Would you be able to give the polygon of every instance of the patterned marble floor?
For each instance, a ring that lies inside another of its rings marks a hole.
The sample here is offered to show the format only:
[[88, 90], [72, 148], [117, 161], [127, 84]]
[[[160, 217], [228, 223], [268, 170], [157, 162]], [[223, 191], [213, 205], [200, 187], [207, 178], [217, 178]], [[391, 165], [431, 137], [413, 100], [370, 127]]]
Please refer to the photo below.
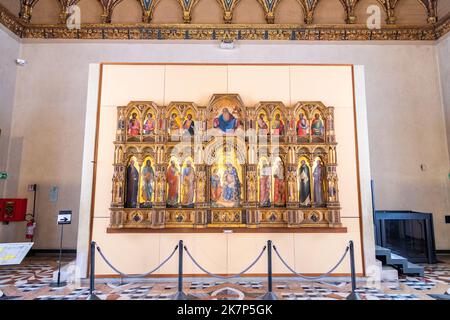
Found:
[[[0, 300], [10, 299], [17, 300], [85, 300], [89, 293], [87, 283], [73, 284], [60, 288], [54, 288], [50, 286], [57, 265], [55, 259], [43, 258], [31, 258], [24, 261], [23, 265], [12, 267], [0, 267]], [[426, 268], [424, 277], [411, 277], [401, 276], [399, 280], [394, 282], [383, 282], [369, 285], [367, 281], [358, 282], [358, 292], [363, 300], [431, 300], [449, 298], [450, 284], [450, 256], [442, 256], [438, 258], [443, 262], [433, 265], [422, 265]], [[207, 279], [188, 279], [185, 284], [184, 291], [190, 299], [213, 300], [252, 300], [257, 299], [265, 293], [266, 283], [261, 279], [251, 279], [243, 278], [233, 282], [226, 282]], [[117, 281], [106, 283], [96, 283], [96, 294], [103, 300], [169, 300], [176, 291], [176, 282], [169, 280], [148, 280], [140, 282], [121, 283]], [[343, 300], [352, 290], [349, 282], [332, 280], [328, 282], [308, 282], [285, 279], [274, 279], [274, 291], [279, 299], [294, 300]]]

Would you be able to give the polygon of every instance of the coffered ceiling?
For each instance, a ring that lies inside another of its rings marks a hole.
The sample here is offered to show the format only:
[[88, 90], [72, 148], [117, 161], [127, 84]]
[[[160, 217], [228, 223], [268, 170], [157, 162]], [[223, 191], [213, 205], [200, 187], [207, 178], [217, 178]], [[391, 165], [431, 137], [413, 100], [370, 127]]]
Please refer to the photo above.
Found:
[[[20, 37], [25, 38], [78, 39], [244, 39], [263, 40], [435, 40], [449, 31], [450, 0], [0, 0], [0, 22]], [[381, 21], [381, 28], [373, 28], [373, 22], [378, 10]], [[76, 22], [82, 23], [78, 28]], [[75, 11], [67, 11], [75, 7]], [[67, 24], [68, 18], [72, 23]]]

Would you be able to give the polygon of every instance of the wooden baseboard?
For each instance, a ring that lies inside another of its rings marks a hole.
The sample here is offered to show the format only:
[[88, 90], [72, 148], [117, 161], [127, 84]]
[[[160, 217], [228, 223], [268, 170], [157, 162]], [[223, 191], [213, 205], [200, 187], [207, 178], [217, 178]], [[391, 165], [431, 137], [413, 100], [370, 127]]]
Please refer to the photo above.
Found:
[[[31, 249], [28, 254], [27, 256], [31, 256], [37, 254], [50, 254], [52, 255], [61, 253], [59, 249]], [[76, 249], [63, 249], [62, 252], [63, 255], [69, 255], [67, 254], [74, 255], [78, 252], [77, 251]]]

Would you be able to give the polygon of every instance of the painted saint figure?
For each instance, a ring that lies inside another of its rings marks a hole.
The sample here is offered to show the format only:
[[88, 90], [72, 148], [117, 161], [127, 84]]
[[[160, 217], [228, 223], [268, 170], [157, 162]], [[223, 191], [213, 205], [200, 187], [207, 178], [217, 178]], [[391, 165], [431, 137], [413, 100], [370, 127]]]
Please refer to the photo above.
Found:
[[271, 193], [271, 175], [272, 175], [270, 166], [268, 163], [264, 162], [261, 169], [260, 180], [260, 206], [265, 207], [270, 207], [271, 205], [270, 195]]
[[331, 180], [330, 182], [329, 180], [329, 186], [328, 190], [329, 198], [331, 202], [337, 201], [337, 193], [336, 182], [335, 180]]
[[222, 192], [221, 182], [221, 178], [220, 176], [217, 168], [214, 168], [212, 172], [211, 179], [211, 200], [214, 202], [216, 202], [220, 200]]
[[280, 115], [281, 114], [277, 114], [275, 118], [274, 122], [272, 126], [272, 135], [279, 136], [285, 135], [284, 134], [285, 127]]
[[298, 188], [297, 175], [295, 172], [292, 171], [287, 173], [288, 187], [288, 201], [291, 202], [295, 202], [297, 198], [297, 192]]
[[179, 135], [180, 133], [180, 124], [178, 120], [178, 115], [175, 113], [173, 113], [169, 122], [169, 127], [171, 136], [172, 135]]
[[139, 173], [135, 166], [135, 160], [131, 159], [130, 163], [127, 169], [127, 188], [126, 207], [129, 208], [136, 208], [137, 206], [137, 202], [139, 186]]
[[148, 113], [147, 116], [147, 118], [144, 123], [143, 130], [143, 134], [146, 135], [150, 135], [155, 133], [156, 126], [156, 122], [154, 118], [152, 113]]
[[132, 116], [133, 117], [129, 120], [128, 133], [129, 136], [134, 137], [139, 136], [141, 131], [141, 126], [139, 121], [137, 118], [137, 113], [133, 113]]
[[224, 173], [223, 178], [223, 192], [222, 196], [224, 201], [234, 203], [239, 205], [241, 198], [241, 183], [236, 169], [231, 163], [227, 163], [226, 167], [227, 167]]
[[234, 133], [238, 126], [238, 122], [236, 118], [231, 114], [228, 108], [224, 108], [222, 113], [218, 118], [214, 119], [213, 126], [214, 128], [219, 129], [223, 132], [226, 133]]
[[143, 192], [143, 197], [145, 201], [145, 204], [151, 204], [153, 197], [154, 189], [155, 173], [152, 167], [151, 161], [147, 159], [145, 167], [142, 170], [143, 180], [143, 184], [142, 188]]
[[309, 132], [309, 129], [308, 122], [305, 116], [301, 113], [299, 117], [299, 119], [297, 123], [297, 135], [304, 138], [308, 136]]
[[315, 206], [320, 206], [324, 205], [324, 175], [322, 162], [318, 159], [316, 162], [316, 167], [313, 174], [314, 182], [314, 202]]
[[311, 180], [310, 170], [305, 160], [302, 160], [299, 174], [300, 180], [300, 205], [305, 206], [309, 206], [311, 203], [311, 195], [310, 178]]
[[182, 175], [182, 187], [183, 185], [182, 201], [181, 201], [183, 206], [193, 206], [194, 204], [195, 180], [195, 172], [193, 167], [191, 161], [186, 162], [186, 166], [183, 170]]
[[183, 125], [183, 130], [185, 134], [189, 134], [190, 136], [194, 136], [195, 130], [195, 126], [193, 118], [191, 114], [188, 114], [186, 119]]
[[118, 130], [124, 130], [125, 128], [126, 123], [124, 115], [124, 112], [122, 111], [121, 110], [118, 122]]
[[265, 118], [264, 114], [260, 114], [260, 115], [257, 121], [258, 123], [258, 135], [268, 135], [269, 131], [269, 127], [264, 118]]
[[170, 167], [169, 167], [167, 172], [166, 179], [168, 186], [167, 203], [168, 207], [174, 207], [178, 206], [179, 188], [179, 171], [174, 161], [171, 161]]
[[319, 138], [323, 138], [324, 134], [324, 124], [319, 114], [316, 114], [311, 126], [312, 134], [315, 137]]
[[284, 206], [286, 203], [285, 180], [284, 175], [284, 169], [283, 165], [281, 161], [277, 161], [274, 173], [274, 204], [277, 206]]

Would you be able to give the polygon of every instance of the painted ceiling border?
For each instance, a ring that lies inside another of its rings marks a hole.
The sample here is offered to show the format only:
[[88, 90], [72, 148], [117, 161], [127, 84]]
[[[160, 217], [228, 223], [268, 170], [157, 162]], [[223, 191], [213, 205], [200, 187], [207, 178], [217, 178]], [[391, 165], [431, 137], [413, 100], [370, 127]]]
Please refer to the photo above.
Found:
[[98, 40], [102, 39], [113, 40], [242, 40], [280, 40], [345, 41], [371, 41], [376, 40], [387, 41], [428, 41], [438, 40], [450, 31], [450, 14], [445, 17], [438, 23], [420, 26], [416, 25], [386, 25], [382, 29], [370, 30], [364, 25], [343, 24], [337, 25], [307, 25], [285, 24], [147, 24], [143, 23], [127, 24], [82, 24], [80, 29], [69, 29], [63, 24], [32, 24], [23, 22], [0, 4], [0, 23], [21, 39], [67, 39]]

